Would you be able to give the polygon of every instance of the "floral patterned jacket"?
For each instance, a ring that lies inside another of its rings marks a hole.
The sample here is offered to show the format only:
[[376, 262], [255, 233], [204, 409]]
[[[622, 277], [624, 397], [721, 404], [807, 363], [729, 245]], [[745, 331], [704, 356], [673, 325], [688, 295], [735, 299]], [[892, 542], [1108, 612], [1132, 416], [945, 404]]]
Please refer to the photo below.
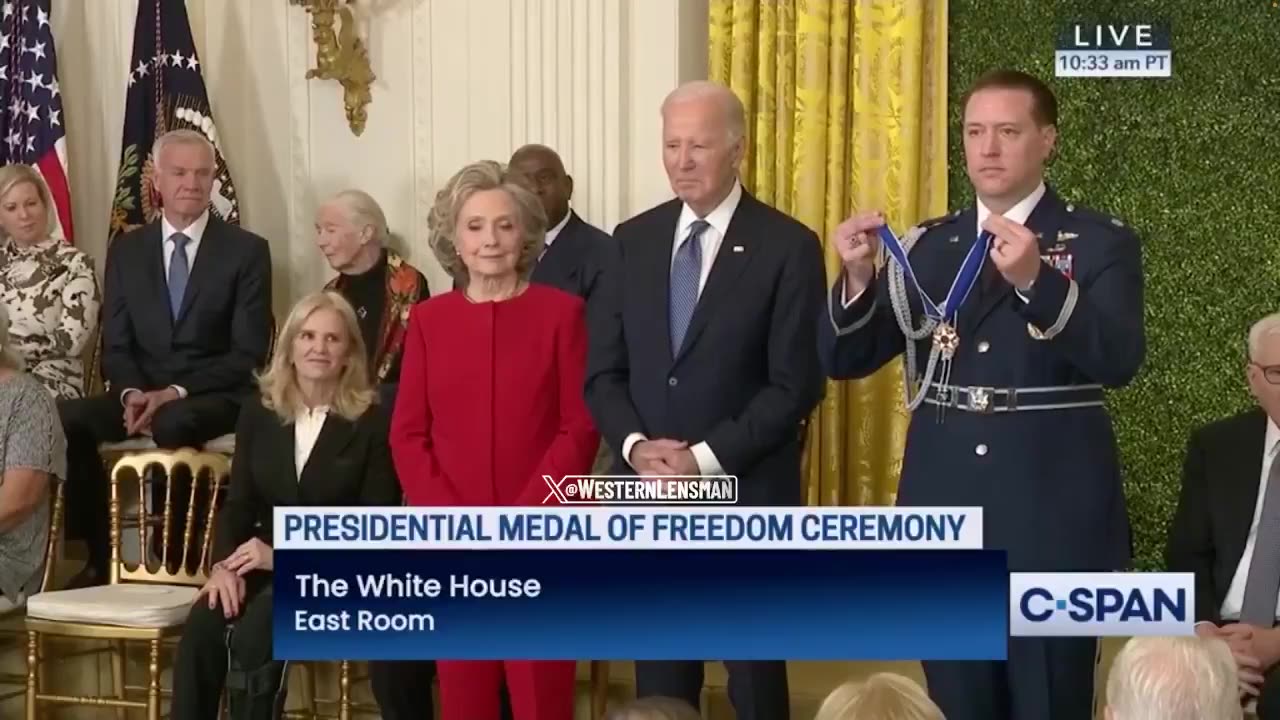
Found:
[[24, 360], [27, 370], [59, 399], [83, 397], [86, 391], [84, 363], [82, 357], [86, 348], [95, 336], [100, 319], [101, 293], [92, 260], [86, 253], [57, 239], [50, 238], [26, 249], [6, 238], [0, 248], [0, 298], [8, 312], [10, 323], [10, 339], [14, 350]]
[[[429, 297], [429, 288], [422, 273], [389, 248], [385, 251], [387, 267], [385, 304], [376, 347], [368, 349], [371, 355], [369, 366], [373, 382], [380, 383], [386, 380], [389, 373], [397, 364], [402, 352], [411, 306]], [[339, 275], [326, 284], [325, 289], [342, 291], [345, 276]]]

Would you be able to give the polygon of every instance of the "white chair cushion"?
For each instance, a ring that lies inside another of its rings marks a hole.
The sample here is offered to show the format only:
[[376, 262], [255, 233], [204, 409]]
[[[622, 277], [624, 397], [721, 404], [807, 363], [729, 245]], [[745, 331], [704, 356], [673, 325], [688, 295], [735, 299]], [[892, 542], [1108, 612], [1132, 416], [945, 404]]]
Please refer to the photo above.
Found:
[[123, 441], [111, 443], [104, 443], [100, 445], [100, 450], [116, 452], [137, 451], [144, 451], [158, 449], [151, 437], [141, 436], [134, 438], [130, 438]]
[[141, 628], [160, 628], [177, 626], [185, 622], [192, 603], [199, 589], [192, 586], [133, 583], [123, 583], [86, 588], [39, 593], [28, 599], [27, 616], [36, 619]]
[[233, 432], [216, 438], [210, 441], [204, 445], [204, 450], [229, 455], [234, 455], [235, 447], [235, 436]]
[[[104, 443], [99, 446], [101, 451], [114, 452], [138, 452], [149, 451], [159, 449], [151, 437], [140, 436], [113, 443]], [[210, 452], [233, 455], [235, 447], [235, 436], [233, 432], [225, 435], [217, 437], [205, 444], [203, 449]]]

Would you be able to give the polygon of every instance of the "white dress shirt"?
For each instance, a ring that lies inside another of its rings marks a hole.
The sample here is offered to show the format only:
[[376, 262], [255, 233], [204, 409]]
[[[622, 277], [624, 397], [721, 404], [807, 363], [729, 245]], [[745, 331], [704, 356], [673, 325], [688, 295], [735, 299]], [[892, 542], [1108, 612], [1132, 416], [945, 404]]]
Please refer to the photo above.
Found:
[[[164, 273], [164, 281], [167, 283], [172, 262], [172, 255], [176, 248], [173, 236], [180, 232], [187, 236], [188, 240], [185, 246], [185, 253], [187, 257], [188, 273], [193, 268], [198, 248], [209, 221], [209, 212], [207, 208], [198, 218], [185, 228], [180, 229], [171, 224], [167, 216], [162, 213], [161, 222], [162, 244], [162, 257]], [[178, 394], [179, 398], [187, 398], [188, 392], [184, 387], [177, 385], [170, 385]], [[129, 392], [142, 391], [138, 388], [126, 388], [120, 396], [122, 402]]]
[[[676, 254], [687, 237], [694, 222], [702, 218], [709, 225], [698, 238], [701, 249], [701, 268], [698, 286], [699, 297], [704, 288], [712, 267], [733, 216], [740, 202], [743, 191], [740, 182], [736, 179], [730, 192], [720, 204], [704, 217], [700, 217], [688, 204], [684, 204], [677, 222], [672, 250], [671, 264], [674, 265]], [[719, 475], [724, 473], [722, 465], [706, 441], [695, 444], [690, 448], [701, 475]], [[623, 441], [622, 454], [629, 465], [631, 451], [636, 443], [649, 439], [642, 433], [632, 433]]]
[[[1245, 547], [1227, 593], [1220, 608], [1220, 616], [1225, 620], [1237, 620], [1240, 615], [1243, 599], [1263, 505], [1267, 491], [1268, 480], [1272, 465], [1280, 448], [1280, 429], [1272, 419], [1268, 419], [1265, 436], [1258, 495]], [[1276, 617], [1280, 619], [1280, 596], [1278, 596]]]
[[570, 208], [558, 224], [546, 232], [543, 252], [550, 248], [554, 241], [567, 225], [572, 213], [572, 208]]
[[298, 480], [299, 479], [313, 449], [327, 417], [329, 411], [328, 407], [320, 406], [307, 409], [300, 413], [295, 420], [295, 466]]
[[[1046, 192], [1046, 186], [1042, 181], [1030, 194], [1017, 203], [1002, 215], [1006, 218], [1021, 225], [1025, 225], [1029, 217]], [[976, 202], [977, 218], [975, 229], [975, 240], [981, 233], [983, 224], [990, 215], [990, 211], [979, 198]], [[849, 299], [845, 294], [846, 290], [842, 287], [842, 306], [847, 309], [861, 296], [861, 292]], [[1026, 302], [1027, 298], [1018, 292], [1019, 296]], [[989, 256], [984, 262], [991, 262]], [[934, 300], [941, 301], [941, 297]]]

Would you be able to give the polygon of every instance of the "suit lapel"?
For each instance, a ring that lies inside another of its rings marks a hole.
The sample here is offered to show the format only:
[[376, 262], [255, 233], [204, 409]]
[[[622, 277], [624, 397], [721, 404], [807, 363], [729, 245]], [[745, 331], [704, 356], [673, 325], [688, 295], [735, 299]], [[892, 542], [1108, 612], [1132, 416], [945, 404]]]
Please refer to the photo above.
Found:
[[156, 310], [158, 317], [155, 327], [164, 329], [168, 336], [172, 335], [173, 323], [168, 295], [168, 286], [164, 268], [164, 249], [161, 224], [158, 220], [149, 225], [142, 242], [144, 256], [141, 263], [154, 296], [152, 305]]
[[696, 305], [676, 361], [690, 350], [723, 300], [731, 295], [731, 291], [741, 274], [759, 249], [755, 244], [754, 234], [751, 229], [758, 226], [759, 220], [756, 215], [756, 201], [744, 189], [738, 206], [734, 213], [718, 250], [705, 285]]
[[201, 239], [191, 271], [179, 314], [174, 323], [175, 329], [181, 324], [202, 289], [211, 279], [220, 260], [224, 244], [218, 241], [218, 222], [211, 213]]
[[286, 423], [281, 421], [273, 412], [271, 416], [273, 421], [270, 426], [274, 442], [269, 443], [268, 447], [278, 448], [277, 467], [276, 473], [279, 490], [283, 500], [281, 504], [286, 505], [297, 505], [299, 500], [298, 493], [298, 477], [295, 460], [296, 454], [295, 423], [290, 422]]
[[[1038, 236], [1038, 250], [1042, 254], [1047, 247], [1056, 241], [1058, 230], [1062, 223], [1064, 210], [1062, 203], [1050, 187], [1046, 187], [1045, 192], [1024, 225]], [[972, 327], [978, 327], [991, 312], [1013, 293], [1013, 287], [1002, 277], [998, 275], [989, 287], [984, 287], [980, 280], [977, 290], [977, 302]], [[972, 232], [977, 233], [976, 212], [970, 227]], [[985, 262], [991, 263], [989, 256]]]
[[298, 485], [298, 493], [314, 498], [315, 494], [312, 487], [326, 476], [326, 469], [332, 466], [334, 460], [341, 456], [354, 435], [356, 425], [331, 411], [327, 416], [307, 460], [302, 469]]
[[1224, 506], [1224, 517], [1228, 519], [1229, 534], [1228, 538], [1229, 546], [1224, 549], [1224, 558], [1234, 558], [1237, 564], [1244, 552], [1256, 507], [1260, 487], [1267, 421], [1264, 411], [1257, 410], [1248, 416], [1244, 431], [1236, 435], [1237, 442], [1228, 447], [1221, 448], [1222, 454], [1207, 458], [1206, 469], [1210, 475], [1207, 479], [1211, 489], [1221, 489], [1220, 493], [1211, 492], [1209, 498], [1219, 497]]

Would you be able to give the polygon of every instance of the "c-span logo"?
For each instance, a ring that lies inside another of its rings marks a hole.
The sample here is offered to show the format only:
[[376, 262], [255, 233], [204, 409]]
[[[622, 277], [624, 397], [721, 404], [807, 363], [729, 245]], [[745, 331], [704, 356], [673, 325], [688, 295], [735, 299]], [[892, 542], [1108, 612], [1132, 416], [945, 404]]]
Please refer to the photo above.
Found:
[[733, 476], [679, 476], [665, 477], [627, 476], [566, 476], [557, 482], [552, 476], [543, 475], [549, 491], [542, 504], [636, 505], [641, 504], [730, 505], [738, 503], [737, 477]]
[[1191, 635], [1194, 631], [1194, 580], [1192, 573], [1010, 573], [1010, 636], [1066, 636], [1089, 637], [1147, 635]]

